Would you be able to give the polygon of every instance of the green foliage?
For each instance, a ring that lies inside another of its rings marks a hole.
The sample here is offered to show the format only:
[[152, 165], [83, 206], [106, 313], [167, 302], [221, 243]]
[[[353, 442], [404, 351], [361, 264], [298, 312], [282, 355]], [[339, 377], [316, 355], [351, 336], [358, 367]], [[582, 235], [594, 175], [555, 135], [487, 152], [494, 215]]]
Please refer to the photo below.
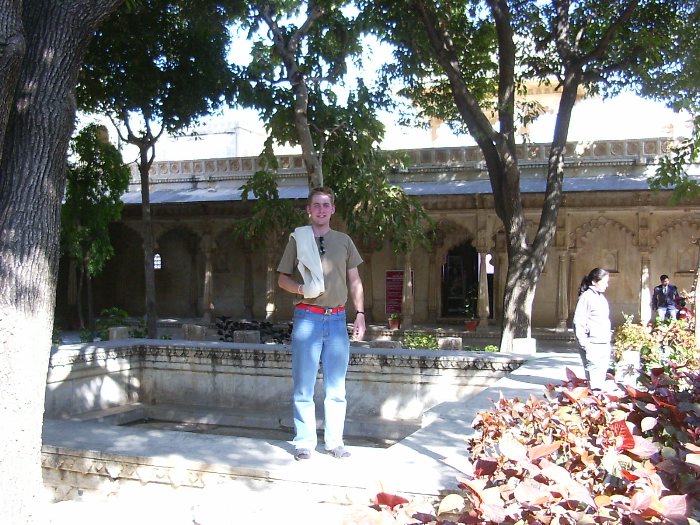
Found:
[[464, 305], [465, 309], [465, 317], [468, 319], [476, 319], [479, 317], [477, 308], [478, 304], [478, 289], [474, 284], [468, 288], [466, 292]]
[[81, 130], [71, 143], [71, 154], [66, 173], [66, 191], [65, 200], [61, 210], [61, 250], [68, 256], [85, 265], [91, 275], [98, 274], [113, 254], [113, 250], [109, 235], [109, 225], [120, 219], [123, 205], [120, 199], [128, 187], [130, 172], [124, 164], [120, 152], [106, 139], [106, 129], [96, 124], [90, 124]]
[[[280, 199], [278, 190], [275, 171], [264, 169], [255, 173], [241, 188], [243, 202], [252, 203], [249, 215], [235, 222], [233, 231], [235, 236], [249, 241], [264, 241], [270, 238], [279, 238], [293, 229], [306, 223], [306, 216], [304, 210], [295, 206], [290, 199]], [[272, 158], [274, 162], [274, 168], [276, 168], [276, 159]], [[261, 161], [266, 157], [262, 156]]]
[[466, 351], [479, 351], [483, 352], [496, 353], [500, 352], [500, 350], [499, 346], [495, 345], [486, 345], [483, 347], [479, 347], [465, 346], [463, 349]]
[[[408, 2], [383, 2], [380, 7], [374, 2], [360, 2], [367, 7], [364, 15], [379, 38], [390, 42], [395, 46], [393, 63], [385, 66], [384, 72], [389, 82], [400, 79], [401, 88], [399, 94], [412, 101], [410, 109], [404, 112], [404, 124], [415, 123], [412, 114], [416, 112], [417, 120], [422, 121], [434, 118], [444, 121], [457, 132], [467, 132], [468, 125], [460, 116], [453, 98], [453, 87], [438, 60], [418, 11]], [[497, 91], [497, 64], [494, 59], [497, 51], [496, 31], [491, 21], [484, 17], [484, 10], [474, 1], [456, 4], [447, 4], [440, 2], [422, 2], [449, 34], [457, 54], [452, 57], [466, 82], [466, 87], [474, 97], [475, 102], [483, 104], [486, 111], [496, 110], [494, 95]]]
[[614, 357], [619, 360], [623, 351], [628, 350], [640, 350], [641, 364], [643, 369], [648, 373], [657, 368], [662, 368], [668, 371], [676, 367], [686, 368], [695, 372], [700, 371], [700, 358], [695, 349], [695, 336], [694, 321], [678, 320], [660, 323], [653, 326], [644, 325], [640, 323], [633, 323], [633, 316], [625, 316], [625, 322], [616, 328], [613, 335]]
[[[530, 523], [657, 523], [698, 523], [700, 508], [695, 507], [700, 491], [700, 376], [687, 374], [683, 380], [693, 388], [681, 391], [676, 380], [664, 373], [644, 377], [645, 392], [629, 387], [623, 396], [593, 392], [567, 369], [568, 379], [560, 386], [549, 385], [545, 400], [532, 396], [526, 400], [503, 398], [494, 403], [494, 409], [480, 412], [473, 423], [478, 435], [467, 439], [470, 461], [458, 483], [460, 490], [442, 497], [434, 513], [412, 512], [413, 521], [401, 522], [445, 525], [459, 523], [520, 525]], [[377, 509], [387, 519], [382, 523], [397, 522], [400, 507], [411, 508], [409, 500], [383, 495]]]
[[615, 328], [613, 335], [613, 343], [615, 359], [619, 360], [622, 353], [627, 350], [637, 350], [641, 352], [643, 361], [656, 345], [656, 341], [651, 334], [651, 327], [646, 325], [634, 323], [634, 316], [623, 314], [624, 323]]
[[[142, 338], [146, 336], [145, 322], [141, 319], [136, 326], [132, 326], [132, 320], [126, 311], [117, 307], [111, 307], [101, 311], [100, 316], [96, 322], [96, 326], [97, 336], [103, 341], [109, 340], [109, 330], [111, 327], [124, 326], [130, 327], [129, 332], [129, 336], [133, 338]], [[81, 331], [81, 340], [83, 340], [83, 334]], [[91, 341], [92, 337], [88, 339]]]
[[405, 332], [401, 342], [402, 347], [414, 349], [425, 349], [438, 350], [438, 339], [435, 334], [418, 331]]
[[700, 156], [700, 114], [695, 114], [692, 137], [682, 140], [671, 148], [669, 154], [662, 157], [655, 173], [648, 181], [651, 190], [660, 190], [671, 189], [670, 205], [675, 205], [695, 199], [700, 193], [700, 187], [697, 178], [692, 178], [688, 173], [688, 167], [697, 163]]
[[[430, 220], [420, 203], [386, 178], [393, 159], [378, 150], [385, 128], [376, 116], [377, 107], [389, 104], [391, 100], [383, 94], [386, 87], [381, 84], [373, 90], [360, 80], [343, 101], [337, 93], [337, 85], [344, 81], [349, 60], [359, 60], [364, 21], [350, 15], [349, 3], [323, 2], [281, 1], [250, 4], [249, 18], [242, 25], [253, 41], [252, 58], [250, 64], [237, 66], [239, 80], [235, 99], [240, 105], [257, 109], [270, 135], [264, 154], [271, 174], [277, 168], [270, 155], [274, 142], [301, 146], [310, 184], [322, 182], [336, 191], [336, 205], [350, 235], [363, 241], [366, 247], [378, 247], [389, 239], [395, 252], [405, 252], [425, 241]], [[280, 206], [275, 196], [260, 201], [253, 214], [260, 218], [278, 215]], [[278, 223], [256, 221], [256, 231], [264, 234], [264, 226]], [[273, 196], [274, 188], [266, 183], [266, 193]], [[270, 174], [265, 181], [273, 181]]]
[[392, 313], [391, 312], [388, 316], [388, 319], [393, 320], [400, 320], [401, 318], [401, 314], [396, 312]]
[[[559, 12], [553, 3], [532, 0], [510, 3], [502, 7], [473, 0], [460, 3], [436, 1], [405, 2], [359, 2], [366, 8], [364, 14], [377, 36], [395, 45], [394, 62], [384, 69], [390, 79], [400, 79], [404, 88], [401, 93], [411, 99], [419, 109], [420, 118], [439, 118], [461, 132], [467, 129], [477, 140], [486, 128], [481, 118], [498, 115], [502, 127], [504, 115], [513, 114], [522, 125], [543, 109], [508, 100], [507, 87], [523, 95], [528, 84], [563, 82], [565, 75], [580, 67], [580, 80], [590, 93], [614, 93], [633, 84], [636, 88], [659, 78], [658, 96], [667, 99], [672, 95], [661, 91], [669, 84], [663, 80], [677, 73], [679, 64], [698, 54], [691, 51], [698, 46], [690, 21], [697, 12], [696, 3], [689, 0], [655, 1], [641, 2], [627, 13], [616, 4], [593, 1], [578, 2]], [[459, 73], [458, 85], [445, 69], [446, 61]], [[454, 101], [455, 90], [467, 93], [462, 107]], [[427, 18], [441, 34], [431, 36]], [[449, 46], [440, 47], [437, 41], [442, 36]], [[499, 27], [498, 14], [506, 17]], [[508, 133], [516, 127], [501, 130]]]
[[695, 334], [694, 325], [684, 320], [675, 321], [656, 325], [652, 333], [657, 343], [658, 352], [653, 355], [647, 368], [654, 364], [664, 367], [667, 371], [677, 367], [686, 368], [696, 372], [700, 371], [700, 357], [695, 348]]
[[128, 129], [127, 141], [139, 141], [138, 136], [151, 136], [150, 127], [152, 122], [160, 122], [164, 130], [175, 132], [187, 128], [198, 118], [208, 114], [220, 106], [233, 83], [227, 57], [230, 40], [228, 26], [238, 14], [241, 4], [211, 0], [142, 0], [129, 8], [122, 9], [102, 24], [91, 42], [79, 80], [78, 97], [81, 109], [99, 112], [126, 123], [130, 113], [142, 114], [145, 130]]
[[348, 109], [343, 111], [343, 121], [347, 124], [338, 128], [328, 141], [324, 162], [328, 183], [336, 192], [336, 204], [351, 236], [364, 240], [364, 244], [379, 246], [388, 239], [395, 253], [407, 253], [415, 247], [428, 245], [433, 222], [418, 199], [409, 195], [399, 186], [391, 183], [388, 176], [396, 166], [405, 164], [405, 159], [400, 154], [383, 152], [377, 149], [385, 130], [377, 119], [374, 109], [378, 103], [361, 82], [357, 92], [351, 94], [348, 101]]
[[[677, 110], [687, 110], [693, 117], [693, 126], [692, 135], [676, 144], [667, 155], [663, 156], [655, 174], [649, 180], [649, 188], [657, 190], [668, 189], [672, 190], [670, 204], [675, 205], [696, 198], [700, 193], [700, 188], [696, 179], [689, 177], [687, 167], [698, 160], [700, 148], [700, 80], [700, 40], [697, 36], [700, 32], [700, 7], [696, 4], [695, 9], [683, 20], [685, 27], [682, 31], [678, 31], [676, 45], [666, 51], [668, 65], [650, 71], [638, 85], [640, 92], [645, 95], [668, 102], [671, 107]], [[670, 65], [680, 63], [676, 68]]]

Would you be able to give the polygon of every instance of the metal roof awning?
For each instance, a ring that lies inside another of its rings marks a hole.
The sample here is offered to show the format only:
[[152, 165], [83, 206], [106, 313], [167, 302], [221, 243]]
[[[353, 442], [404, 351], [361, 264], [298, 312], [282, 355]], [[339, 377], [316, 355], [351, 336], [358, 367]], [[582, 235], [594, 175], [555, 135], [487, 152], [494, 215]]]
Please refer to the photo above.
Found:
[[[155, 190], [150, 193], [150, 200], [152, 204], [190, 203], [242, 201], [242, 195], [240, 188], [220, 187], [201, 189], [163, 189]], [[418, 196], [444, 195], [492, 194], [490, 182], [485, 179], [461, 181], [427, 181], [413, 182], [409, 181], [396, 183], [409, 195]], [[646, 178], [616, 177], [572, 177], [564, 179], [564, 192], [619, 191], [648, 191], [649, 187]], [[307, 186], [282, 186], [278, 188], [281, 199], [305, 199], [308, 194]], [[545, 178], [522, 178], [520, 190], [524, 193], [532, 193], [545, 192]], [[141, 203], [141, 191], [133, 191], [123, 194], [122, 201], [128, 205]]]

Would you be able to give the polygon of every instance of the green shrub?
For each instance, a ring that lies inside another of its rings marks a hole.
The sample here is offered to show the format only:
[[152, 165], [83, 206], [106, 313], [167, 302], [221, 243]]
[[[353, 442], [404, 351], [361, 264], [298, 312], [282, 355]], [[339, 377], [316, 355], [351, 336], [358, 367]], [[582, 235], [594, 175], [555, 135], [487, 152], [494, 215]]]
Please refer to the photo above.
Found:
[[684, 320], [671, 321], [651, 326], [633, 323], [632, 316], [625, 316], [625, 322], [614, 331], [613, 340], [615, 359], [619, 360], [623, 350], [640, 350], [642, 368], [648, 372], [661, 366], [670, 372], [672, 366], [682, 366], [694, 371], [700, 370], [700, 358], [695, 350], [695, 342], [694, 325]]
[[657, 344], [651, 333], [652, 330], [650, 326], [639, 324], [633, 322], [633, 316], [623, 314], [624, 323], [615, 329], [613, 335], [613, 343], [615, 359], [619, 360], [623, 351], [630, 350], [637, 350], [641, 352], [643, 360]]
[[[125, 326], [129, 327], [129, 336], [135, 338], [142, 338], [146, 336], [147, 332], [144, 319], [139, 320], [137, 326], [131, 326], [132, 322], [128, 313], [124, 310], [117, 307], [113, 307], [102, 310], [96, 322], [96, 329], [97, 335], [101, 340], [105, 341], [109, 339], [109, 328], [119, 326]], [[81, 331], [81, 340], [83, 340], [83, 331]], [[92, 341], [92, 337], [88, 340]]]
[[435, 334], [418, 331], [413, 331], [404, 333], [401, 343], [404, 348], [419, 349], [430, 349], [434, 350], [438, 349], [438, 338]]

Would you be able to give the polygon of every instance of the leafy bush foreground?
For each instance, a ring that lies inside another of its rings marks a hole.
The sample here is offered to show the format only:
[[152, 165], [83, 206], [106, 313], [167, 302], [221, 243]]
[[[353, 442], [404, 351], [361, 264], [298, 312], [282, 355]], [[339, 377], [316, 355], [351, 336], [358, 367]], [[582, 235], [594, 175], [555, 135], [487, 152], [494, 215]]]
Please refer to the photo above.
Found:
[[623, 352], [630, 350], [640, 351], [642, 367], [648, 372], [656, 367], [665, 367], [668, 371], [672, 366], [679, 367], [685, 367], [691, 370], [700, 370], [700, 356], [695, 349], [695, 323], [694, 318], [662, 322], [652, 325], [640, 323], [634, 323], [632, 316], [625, 316], [625, 322], [616, 328], [613, 335], [614, 350], [616, 360], [620, 359]]
[[493, 410], [479, 413], [473, 425], [478, 435], [467, 440], [471, 466], [458, 483], [458, 490], [444, 496], [433, 509], [396, 495], [379, 493], [375, 504], [356, 523], [376, 524], [385, 523], [448, 525], [457, 524], [634, 524], [698, 524], [700, 516], [700, 377], [697, 372], [676, 370], [673, 377], [661, 367], [641, 376], [638, 387], [628, 386], [619, 394], [590, 391], [586, 382], [567, 370], [567, 380], [560, 386], [549, 386], [544, 399], [533, 396], [526, 400], [499, 398]]

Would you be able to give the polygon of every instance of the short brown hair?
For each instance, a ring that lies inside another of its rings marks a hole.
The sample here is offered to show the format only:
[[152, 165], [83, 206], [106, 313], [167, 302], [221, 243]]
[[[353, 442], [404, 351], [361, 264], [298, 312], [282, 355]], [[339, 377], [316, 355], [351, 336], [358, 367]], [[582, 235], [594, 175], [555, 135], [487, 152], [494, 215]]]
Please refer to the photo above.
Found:
[[335, 196], [333, 191], [330, 187], [321, 186], [320, 187], [316, 187], [310, 190], [308, 197], [307, 204], [311, 205], [313, 197], [318, 194], [326, 195], [330, 197], [331, 204], [334, 205]]

